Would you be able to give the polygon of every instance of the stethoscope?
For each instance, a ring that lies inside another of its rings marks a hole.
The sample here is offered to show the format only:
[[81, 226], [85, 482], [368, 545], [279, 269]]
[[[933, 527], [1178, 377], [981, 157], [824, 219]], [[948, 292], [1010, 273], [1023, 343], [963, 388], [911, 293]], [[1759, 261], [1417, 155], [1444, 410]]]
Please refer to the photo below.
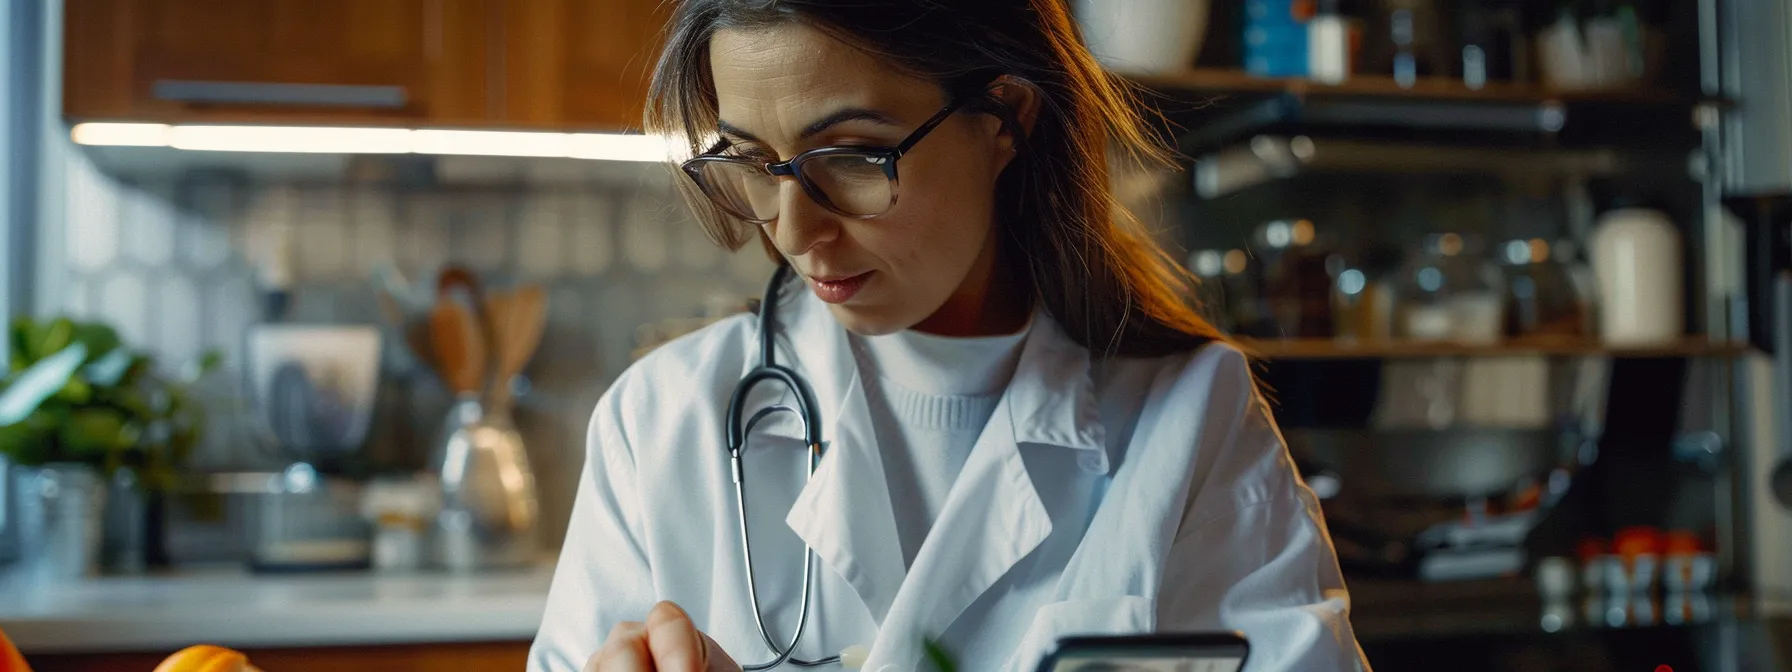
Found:
[[[787, 646], [779, 647], [767, 628], [757, 598], [745, 493], [743, 459], [747, 436], [760, 421], [774, 413], [787, 412], [798, 416], [808, 451], [807, 479], [812, 479], [822, 457], [821, 422], [813, 391], [805, 380], [793, 370], [777, 364], [774, 356], [775, 309], [780, 289], [792, 273], [790, 267], [784, 263], [774, 272], [758, 310], [760, 360], [758, 365], [746, 373], [732, 393], [727, 412], [726, 443], [740, 518], [740, 532], [748, 595], [755, 622], [765, 644], [776, 655], [770, 662], [741, 666], [748, 672], [771, 669], [787, 662], [803, 667], [813, 667], [841, 662], [840, 654], [813, 661], [795, 658], [793, 654], [802, 637], [811, 604], [811, 586], [815, 552], [806, 545], [801, 595], [796, 628]], [[790, 392], [791, 403], [773, 405], [761, 409], [743, 422], [742, 415], [750, 393], [758, 384], [769, 381], [781, 384]]]

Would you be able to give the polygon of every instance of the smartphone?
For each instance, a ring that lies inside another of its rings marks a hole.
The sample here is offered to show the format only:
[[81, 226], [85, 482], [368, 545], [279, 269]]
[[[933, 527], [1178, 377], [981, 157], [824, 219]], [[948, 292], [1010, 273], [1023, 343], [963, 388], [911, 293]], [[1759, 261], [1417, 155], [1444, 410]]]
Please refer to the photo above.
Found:
[[1241, 672], [1248, 658], [1249, 644], [1242, 634], [1227, 632], [1207, 632], [1203, 633], [1109, 636], [1080, 636], [1060, 638], [1055, 647], [1040, 664], [1036, 672]]

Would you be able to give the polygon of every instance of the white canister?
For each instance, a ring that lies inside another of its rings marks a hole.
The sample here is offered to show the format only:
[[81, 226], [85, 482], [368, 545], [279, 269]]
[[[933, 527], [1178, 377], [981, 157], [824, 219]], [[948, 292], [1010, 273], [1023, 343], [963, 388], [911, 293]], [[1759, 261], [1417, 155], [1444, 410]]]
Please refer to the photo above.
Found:
[[1190, 69], [1203, 41], [1209, 10], [1209, 0], [1077, 0], [1076, 13], [1089, 49], [1103, 65], [1117, 72], [1148, 75], [1176, 74]]
[[1590, 254], [1600, 294], [1599, 311], [1601, 337], [1608, 345], [1637, 347], [1667, 344], [1679, 339], [1684, 332], [1683, 287], [1683, 256], [1680, 235], [1669, 218], [1661, 211], [1639, 208], [1624, 208], [1610, 211], [1602, 215], [1592, 237]]

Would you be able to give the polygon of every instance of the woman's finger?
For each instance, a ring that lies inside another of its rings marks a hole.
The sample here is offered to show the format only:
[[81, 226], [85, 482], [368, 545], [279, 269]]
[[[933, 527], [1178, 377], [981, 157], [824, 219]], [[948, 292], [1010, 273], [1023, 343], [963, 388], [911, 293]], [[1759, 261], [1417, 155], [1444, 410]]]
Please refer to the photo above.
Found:
[[705, 639], [685, 612], [674, 603], [662, 601], [651, 610], [646, 621], [648, 646], [657, 672], [707, 672], [709, 668], [708, 659], [708, 649]]
[[648, 646], [646, 625], [639, 622], [622, 622], [613, 628], [601, 649], [589, 659], [582, 672], [656, 672], [652, 655]]
[[711, 638], [705, 633], [700, 633], [706, 646], [708, 665], [706, 672], [741, 672], [741, 666], [736, 662]]

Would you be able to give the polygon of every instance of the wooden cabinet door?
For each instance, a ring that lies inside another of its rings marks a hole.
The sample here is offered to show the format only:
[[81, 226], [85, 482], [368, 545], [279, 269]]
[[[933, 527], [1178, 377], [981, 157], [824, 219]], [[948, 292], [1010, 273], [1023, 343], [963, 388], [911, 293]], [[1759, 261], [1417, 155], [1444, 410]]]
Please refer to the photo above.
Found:
[[490, 89], [492, 31], [489, 24], [496, 0], [67, 0], [65, 11], [65, 110], [70, 117], [175, 120], [410, 123], [422, 120], [444, 125], [490, 123], [496, 110]]
[[639, 130], [648, 81], [659, 56], [671, 4], [660, 0], [506, 0], [503, 7], [503, 117], [512, 125], [573, 130]]

